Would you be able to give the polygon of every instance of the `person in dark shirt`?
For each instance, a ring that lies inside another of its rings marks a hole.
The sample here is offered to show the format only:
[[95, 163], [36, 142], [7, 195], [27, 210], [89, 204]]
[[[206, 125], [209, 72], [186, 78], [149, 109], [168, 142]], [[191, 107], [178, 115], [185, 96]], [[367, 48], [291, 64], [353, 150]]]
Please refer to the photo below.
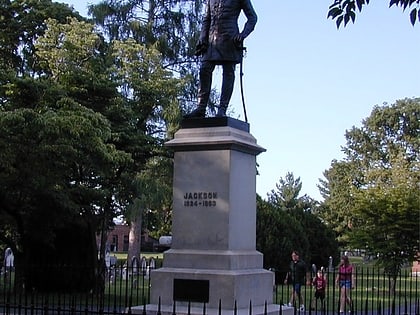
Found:
[[299, 310], [303, 312], [305, 309], [301, 292], [301, 286], [305, 284], [305, 278], [306, 280], [306, 284], [309, 285], [311, 284], [310, 273], [307, 266], [305, 262], [299, 258], [299, 253], [295, 250], [291, 253], [292, 259], [289, 267], [289, 271], [286, 276], [284, 283], [288, 284], [290, 278], [292, 286], [292, 291], [289, 303], [287, 305], [291, 307], [294, 306], [297, 297], [300, 306]]

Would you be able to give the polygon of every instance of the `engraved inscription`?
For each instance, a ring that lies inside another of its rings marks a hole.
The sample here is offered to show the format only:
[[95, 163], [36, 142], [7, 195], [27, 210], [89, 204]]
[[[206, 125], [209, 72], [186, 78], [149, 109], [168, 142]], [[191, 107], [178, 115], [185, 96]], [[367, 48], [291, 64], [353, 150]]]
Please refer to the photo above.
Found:
[[217, 192], [203, 192], [200, 191], [196, 192], [186, 192], [184, 195], [184, 207], [215, 207], [217, 203]]

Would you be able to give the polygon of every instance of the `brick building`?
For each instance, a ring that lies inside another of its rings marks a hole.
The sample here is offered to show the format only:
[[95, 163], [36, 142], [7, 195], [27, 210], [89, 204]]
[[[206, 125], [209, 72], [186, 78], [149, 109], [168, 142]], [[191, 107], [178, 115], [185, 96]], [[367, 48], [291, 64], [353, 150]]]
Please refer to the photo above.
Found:
[[[108, 232], [106, 244], [111, 252], [124, 252], [128, 251], [129, 241], [129, 233], [130, 229], [129, 225], [125, 224], [116, 225]], [[158, 240], [148, 235], [148, 233], [142, 230], [141, 241], [141, 247], [142, 251], [152, 251], [158, 244]], [[100, 240], [97, 236], [97, 244], [99, 244]]]

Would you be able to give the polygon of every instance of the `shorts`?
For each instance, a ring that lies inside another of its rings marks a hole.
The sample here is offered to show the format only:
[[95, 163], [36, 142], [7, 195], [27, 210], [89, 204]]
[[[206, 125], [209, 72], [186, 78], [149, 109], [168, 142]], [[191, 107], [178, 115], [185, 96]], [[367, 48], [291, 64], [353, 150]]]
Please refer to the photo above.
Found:
[[324, 300], [325, 298], [325, 291], [315, 291], [315, 299], [319, 299]]
[[351, 281], [352, 280], [340, 280], [340, 288], [345, 287], [347, 289], [351, 289], [352, 286]]
[[297, 292], [295, 293], [300, 294], [301, 290], [301, 286], [303, 286], [299, 283], [295, 283], [293, 286], [294, 292]]

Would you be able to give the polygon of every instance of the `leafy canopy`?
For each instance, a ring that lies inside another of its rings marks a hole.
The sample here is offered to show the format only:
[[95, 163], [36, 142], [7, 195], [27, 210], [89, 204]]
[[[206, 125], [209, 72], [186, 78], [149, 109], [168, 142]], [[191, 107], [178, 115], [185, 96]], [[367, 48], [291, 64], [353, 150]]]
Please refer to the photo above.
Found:
[[338, 258], [338, 245], [335, 240], [335, 236], [331, 229], [324, 224], [319, 218], [317, 214], [319, 204], [307, 195], [299, 196], [302, 186], [300, 178], [295, 178], [293, 173], [287, 173], [285, 178], [280, 178], [279, 182], [276, 186], [276, 190], [272, 190], [268, 197], [268, 201], [262, 200], [259, 196], [257, 199], [257, 249], [263, 252], [264, 256], [264, 263], [266, 268], [275, 268], [284, 271], [286, 270], [290, 260], [290, 253], [294, 250], [300, 251], [302, 257], [307, 263], [316, 264], [318, 267], [327, 265], [329, 257], [333, 255], [334, 259]]
[[[346, 26], [350, 21], [354, 24], [356, 17], [356, 11], [361, 12], [364, 6], [369, 4], [370, 0], [335, 0], [329, 7], [328, 16], [326, 17], [336, 20], [337, 29], [342, 25]], [[389, 7], [395, 6], [400, 7], [405, 11], [407, 9], [411, 9], [409, 16], [411, 24], [414, 26], [417, 21], [420, 21], [420, 11], [419, 7], [420, 1], [418, 0], [390, 0]]]
[[405, 260], [413, 260], [419, 249], [419, 237], [420, 197], [418, 193], [420, 178], [420, 98], [399, 100], [394, 105], [375, 106], [370, 116], [364, 120], [360, 128], [354, 127], [346, 133], [347, 145], [342, 149], [346, 156], [343, 161], [333, 161], [331, 168], [324, 173], [326, 180], [321, 181], [320, 189], [325, 199], [321, 211], [322, 218], [341, 236], [342, 245], [363, 249], [379, 257], [378, 261], [392, 273], [397, 272]]

